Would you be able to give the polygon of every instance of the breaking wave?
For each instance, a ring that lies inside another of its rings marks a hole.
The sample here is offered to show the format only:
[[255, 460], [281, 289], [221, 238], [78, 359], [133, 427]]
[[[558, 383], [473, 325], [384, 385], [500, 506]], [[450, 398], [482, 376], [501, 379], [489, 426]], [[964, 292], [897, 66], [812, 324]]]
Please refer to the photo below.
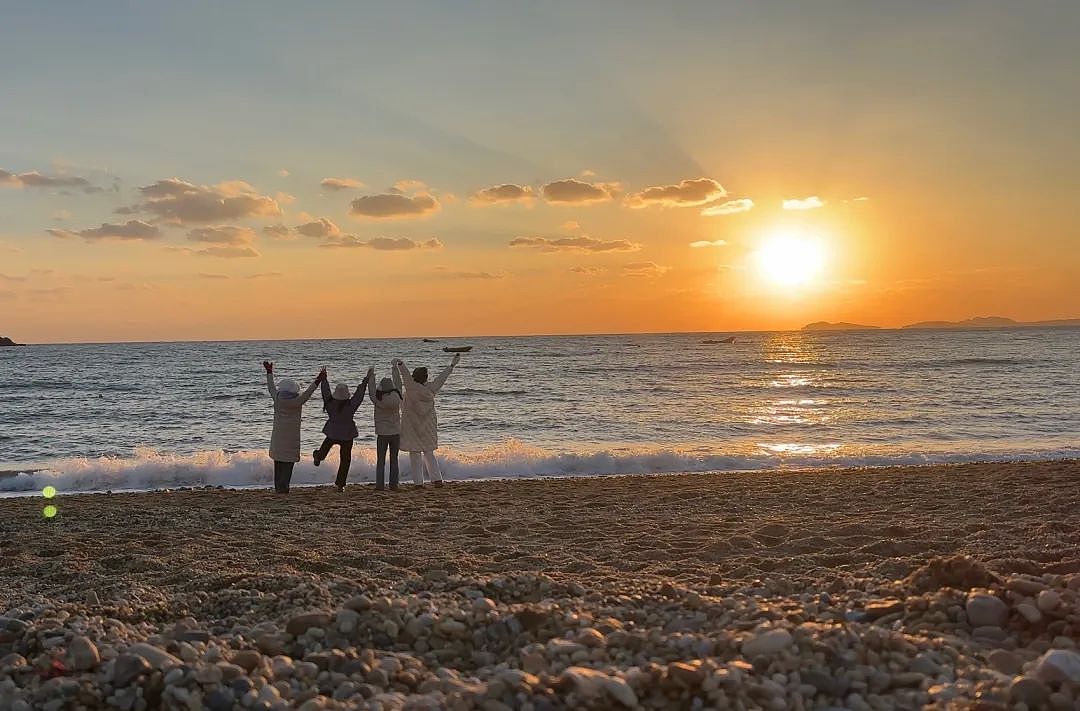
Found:
[[[772, 469], [791, 469], [941, 464], [986, 461], [1024, 461], [1080, 458], [1080, 449], [978, 453], [842, 454], [835, 450], [811, 452], [796, 448], [786, 452], [736, 454], [712, 453], [668, 448], [571, 452], [554, 452], [512, 440], [473, 452], [439, 449], [439, 457], [445, 477], [460, 480], [694, 472], [733, 472]], [[151, 447], [137, 448], [131, 457], [72, 458], [54, 461], [49, 467], [35, 470], [0, 472], [0, 494], [14, 495], [34, 493], [51, 484], [61, 493], [116, 491], [140, 491], [187, 487], [259, 487], [272, 485], [272, 467], [264, 451], [223, 452], [219, 450], [183, 455], [163, 453]], [[297, 464], [292, 482], [296, 485], [327, 485], [332, 482], [337, 464], [333, 454], [321, 468], [314, 467], [308, 459]], [[368, 447], [358, 447], [354, 452], [350, 482], [369, 482], [374, 480], [374, 451]], [[408, 481], [408, 457], [404, 452], [401, 459], [402, 481]]]

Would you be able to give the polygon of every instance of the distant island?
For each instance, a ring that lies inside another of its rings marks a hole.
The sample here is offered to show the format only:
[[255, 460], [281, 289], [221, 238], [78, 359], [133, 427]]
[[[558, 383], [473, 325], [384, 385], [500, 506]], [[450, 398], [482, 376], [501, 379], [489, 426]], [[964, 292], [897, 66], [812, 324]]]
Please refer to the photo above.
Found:
[[24, 344], [17, 343], [8, 337], [0, 337], [0, 347], [17, 346], [24, 346]]
[[[982, 329], [1005, 328], [1038, 327], [1080, 327], [1080, 318], [1022, 322], [1006, 317], [991, 316], [970, 318], [960, 321], [926, 321], [905, 325], [901, 329]], [[881, 327], [841, 322], [829, 322], [821, 321], [805, 325], [801, 330], [808, 331], [847, 331], [879, 329]]]
[[832, 322], [820, 321], [805, 325], [801, 330], [808, 331], [835, 331], [858, 330], [877, 330], [881, 327], [875, 326], [858, 324], [843, 322]]

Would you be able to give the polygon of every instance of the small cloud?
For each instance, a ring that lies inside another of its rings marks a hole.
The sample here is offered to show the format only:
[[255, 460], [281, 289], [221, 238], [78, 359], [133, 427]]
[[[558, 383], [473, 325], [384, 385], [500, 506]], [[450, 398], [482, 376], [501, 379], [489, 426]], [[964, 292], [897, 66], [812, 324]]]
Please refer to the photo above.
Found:
[[81, 177], [61, 174], [55, 175], [48, 175], [33, 171], [16, 174], [0, 169], [0, 185], [17, 188], [27, 187], [38, 188], [81, 188], [86, 192], [99, 192], [103, 189], [92, 186], [88, 180]]
[[108, 239], [127, 240], [135, 241], [156, 239], [162, 235], [158, 227], [139, 220], [131, 220], [124, 224], [103, 223], [100, 227], [75, 231], [56, 229], [48, 229], [47, 231], [54, 236], [62, 238], [81, 237], [88, 241]]
[[19, 276], [0, 274], [0, 281], [11, 282], [22, 282], [26, 281], [26, 276]]
[[188, 239], [192, 241], [228, 245], [247, 245], [253, 242], [256, 236], [254, 230], [248, 227], [221, 225], [194, 229], [188, 231]]
[[546, 183], [541, 189], [542, 196], [550, 203], [561, 204], [587, 204], [610, 201], [617, 195], [620, 188], [617, 183], [592, 183], [580, 181], [573, 178]]
[[703, 205], [714, 201], [725, 196], [727, 192], [718, 182], [709, 178], [699, 178], [695, 179], [685, 179], [674, 185], [659, 186], [651, 187], [627, 197], [626, 204], [632, 208], [642, 208], [654, 205], [666, 207], [690, 207]]
[[293, 203], [296, 201], [296, 197], [288, 193], [282, 192], [275, 192], [274, 199], [281, 205], [288, 205]]
[[817, 196], [807, 196], [809, 197], [798, 199], [784, 199], [781, 207], [785, 210], [808, 210], [820, 208], [824, 206], [825, 202]]
[[320, 186], [327, 190], [335, 192], [354, 189], [359, 189], [364, 187], [364, 183], [354, 178], [327, 177], [320, 181]]
[[717, 216], [733, 214], [751, 210], [754, 206], [753, 200], [748, 198], [741, 198], [717, 204], [708, 205], [702, 209], [700, 214], [703, 216]]
[[445, 245], [437, 238], [420, 241], [402, 237], [398, 238], [377, 237], [366, 240], [361, 239], [353, 235], [343, 235], [321, 246], [328, 248], [368, 248], [381, 251], [404, 251], [428, 249], [440, 249]]
[[569, 271], [573, 273], [588, 276], [596, 276], [606, 272], [606, 268], [591, 266], [574, 266], [569, 268]]
[[442, 270], [436, 270], [441, 278], [450, 279], [477, 280], [498, 280], [506, 278], [507, 275], [503, 273], [494, 273], [483, 271], [462, 271], [454, 272]]
[[689, 247], [696, 248], [723, 247], [729, 244], [724, 240], [702, 240], [700, 241], [696, 241], [689, 243]]
[[61, 222], [66, 220], [71, 217], [71, 213], [66, 209], [62, 209], [54, 212], [51, 218], [55, 221]]
[[195, 251], [194, 254], [198, 256], [202, 256], [220, 258], [252, 258], [259, 257], [260, 253], [251, 246], [221, 246], [219, 247], [209, 247]]
[[597, 175], [596, 171], [590, 169], [586, 169], [581, 172], [581, 177], [594, 177]]
[[263, 273], [256, 273], [244, 276], [243, 278], [251, 280], [267, 278], [271, 278], [283, 276], [281, 272], [265, 272]]
[[225, 274], [211, 273], [199, 273], [198, 276], [200, 279], [217, 280], [226, 280], [231, 278], [230, 276]]
[[395, 190], [405, 193], [427, 190], [428, 186], [422, 181], [410, 179], [404, 179], [396, 182], [393, 186]]
[[616, 240], [604, 241], [584, 235], [577, 237], [556, 238], [530, 237], [516, 237], [508, 243], [510, 247], [534, 247], [543, 252], [592, 252], [596, 253], [609, 252], [631, 252], [640, 250], [642, 245], [625, 240]]
[[333, 238], [341, 235], [342, 231], [335, 223], [326, 218], [318, 218], [318, 219], [302, 224], [296, 227], [296, 232], [304, 236], [315, 238]]
[[264, 226], [262, 229], [263, 233], [269, 236], [279, 239], [289, 239], [293, 236], [291, 230], [285, 225], [281, 223]]
[[670, 267], [659, 265], [650, 261], [648, 262], [639, 262], [629, 263], [624, 266], [622, 271], [625, 276], [636, 277], [656, 277], [661, 276], [670, 270]]
[[473, 194], [471, 199], [474, 204], [481, 205], [486, 205], [503, 203], [522, 202], [529, 203], [536, 197], [532, 187], [514, 184], [502, 184], [482, 189]]
[[580, 230], [580, 224], [576, 221], [565, 221], [561, 226], [562, 229], [569, 232], [574, 232]]
[[181, 224], [233, 220], [251, 217], [277, 216], [282, 214], [281, 207], [273, 197], [258, 194], [253, 187], [242, 181], [226, 181], [213, 186], [198, 185], [176, 178], [167, 178], [138, 189], [144, 199], [144, 203], [134, 206], [137, 210], [150, 213], [164, 220]]
[[416, 195], [411, 197], [395, 193], [384, 193], [364, 196], [354, 199], [351, 203], [350, 213], [356, 216], [380, 219], [393, 219], [422, 217], [439, 210], [439, 203], [435, 198], [427, 194]]
[[284, 178], [289, 177], [290, 173], [287, 169], [283, 168], [277, 171], [277, 175], [282, 178]]

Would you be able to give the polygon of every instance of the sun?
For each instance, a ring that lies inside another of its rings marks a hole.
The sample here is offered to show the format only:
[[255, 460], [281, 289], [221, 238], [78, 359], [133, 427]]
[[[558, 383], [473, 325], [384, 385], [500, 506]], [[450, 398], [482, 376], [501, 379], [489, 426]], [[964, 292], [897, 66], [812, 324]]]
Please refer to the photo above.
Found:
[[794, 232], [780, 232], [769, 236], [753, 254], [759, 274], [767, 281], [775, 285], [787, 287], [795, 287], [805, 285], [815, 280], [825, 265], [825, 252], [820, 240]]

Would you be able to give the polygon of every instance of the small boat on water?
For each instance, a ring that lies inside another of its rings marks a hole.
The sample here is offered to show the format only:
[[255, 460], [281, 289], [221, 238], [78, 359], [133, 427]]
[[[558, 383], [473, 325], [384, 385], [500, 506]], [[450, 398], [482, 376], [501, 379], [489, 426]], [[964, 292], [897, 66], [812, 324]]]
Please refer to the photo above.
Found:
[[434, 343], [439, 342], [435, 339], [425, 338], [421, 340], [426, 343]]
[[723, 339], [718, 339], [704, 340], [700, 342], [703, 344], [730, 344], [735, 343], [735, 336], [730, 336]]
[[472, 351], [472, 346], [462, 346], [460, 347], [445, 347], [441, 350], [448, 353], [466, 353]]

